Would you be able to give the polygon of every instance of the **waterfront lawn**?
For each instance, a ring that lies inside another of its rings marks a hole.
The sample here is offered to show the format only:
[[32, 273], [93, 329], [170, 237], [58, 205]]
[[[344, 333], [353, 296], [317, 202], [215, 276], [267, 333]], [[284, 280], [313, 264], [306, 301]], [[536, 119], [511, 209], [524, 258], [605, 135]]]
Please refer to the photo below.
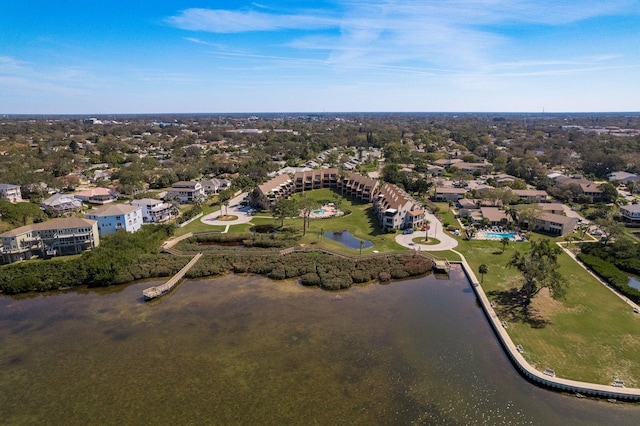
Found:
[[[375, 246], [362, 250], [363, 254], [372, 252], [376, 250], [382, 252], [408, 250], [395, 242], [395, 234], [387, 234], [380, 229], [371, 204], [362, 202], [350, 198], [340, 197], [340, 210], [345, 211], [350, 211], [349, 215], [327, 218], [312, 218], [305, 236], [301, 236], [304, 226], [302, 217], [284, 219], [284, 227], [296, 230], [301, 237], [300, 244], [324, 247], [344, 253], [353, 255], [359, 253], [359, 249], [351, 249], [320, 235], [327, 232], [347, 230], [357, 238], [373, 242]], [[319, 202], [336, 202], [335, 194], [341, 195], [330, 189], [319, 189], [305, 192], [304, 196]], [[263, 224], [273, 224], [280, 227], [280, 219], [263, 217], [267, 214], [261, 211], [251, 222], [256, 225]], [[293, 197], [300, 198], [303, 194], [297, 194]]]
[[[632, 309], [564, 253], [559, 258], [560, 271], [568, 283], [567, 294], [563, 300], [555, 301], [542, 291], [531, 304], [532, 316], [526, 317], [519, 306], [509, 302], [508, 293], [512, 288], [520, 287], [521, 277], [517, 270], [505, 266], [516, 250], [524, 252], [529, 248], [529, 243], [510, 243], [503, 254], [500, 241], [462, 241], [457, 250], [463, 253], [476, 275], [478, 266], [483, 263], [489, 266], [489, 272], [485, 275], [483, 287], [489, 298], [495, 302], [498, 315], [508, 323], [508, 332], [516, 345], [521, 344], [524, 348], [524, 357], [540, 371], [550, 367], [560, 377], [609, 385], [615, 377], [623, 380], [628, 387], [640, 387], [640, 337], [637, 332], [640, 320], [640, 316], [633, 313]], [[545, 238], [534, 234], [532, 238]]]

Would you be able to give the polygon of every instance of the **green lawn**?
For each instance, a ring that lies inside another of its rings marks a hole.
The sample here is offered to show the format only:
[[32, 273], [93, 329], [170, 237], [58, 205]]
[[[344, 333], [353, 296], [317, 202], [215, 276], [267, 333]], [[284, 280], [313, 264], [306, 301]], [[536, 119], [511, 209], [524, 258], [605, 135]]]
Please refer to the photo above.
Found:
[[[529, 243], [510, 243], [503, 254], [501, 243], [492, 241], [462, 241], [456, 249], [463, 254], [476, 274], [480, 264], [488, 264], [489, 272], [485, 275], [483, 287], [489, 298], [495, 302], [500, 318], [508, 321], [508, 331], [515, 344], [521, 344], [525, 350], [523, 354], [528, 361], [540, 370], [547, 368], [554, 369], [559, 377], [604, 384], [610, 384], [614, 378], [620, 378], [630, 387], [640, 386], [640, 316], [633, 313], [632, 309], [613, 294], [564, 253], [559, 257], [560, 271], [569, 284], [564, 300], [556, 301], [541, 293], [531, 304], [537, 314], [533, 319], [525, 317], [520, 310], [505, 302], [508, 290], [520, 285], [520, 275], [517, 270], [506, 267], [507, 263], [516, 250], [527, 251]], [[533, 233], [532, 238], [543, 238]]]
[[[362, 253], [369, 253], [375, 250], [381, 252], [407, 249], [394, 242], [396, 234], [389, 234], [382, 231], [378, 225], [378, 220], [373, 211], [373, 205], [346, 198], [342, 198], [340, 209], [352, 211], [349, 215], [333, 218], [311, 219], [307, 235], [302, 238], [301, 243], [306, 244], [317, 244], [351, 254], [359, 253], [359, 249], [350, 249], [339, 243], [334, 242], [326, 238], [319, 238], [320, 233], [347, 230], [357, 238], [370, 241], [375, 245], [367, 249], [363, 249]], [[336, 192], [329, 189], [321, 189], [305, 193], [306, 197], [320, 201], [327, 200], [333, 203]], [[295, 219], [292, 224], [298, 229], [303, 230], [302, 219]]]

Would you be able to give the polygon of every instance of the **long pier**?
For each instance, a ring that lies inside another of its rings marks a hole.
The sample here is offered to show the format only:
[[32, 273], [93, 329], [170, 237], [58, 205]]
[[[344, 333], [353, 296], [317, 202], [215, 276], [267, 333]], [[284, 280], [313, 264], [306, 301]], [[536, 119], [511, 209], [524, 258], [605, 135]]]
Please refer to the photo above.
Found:
[[195, 265], [203, 254], [204, 253], [198, 253], [175, 275], [169, 280], [165, 283], [161, 285], [148, 288], [143, 291], [143, 295], [145, 300], [150, 300], [161, 296], [169, 292], [184, 276], [189, 269]]

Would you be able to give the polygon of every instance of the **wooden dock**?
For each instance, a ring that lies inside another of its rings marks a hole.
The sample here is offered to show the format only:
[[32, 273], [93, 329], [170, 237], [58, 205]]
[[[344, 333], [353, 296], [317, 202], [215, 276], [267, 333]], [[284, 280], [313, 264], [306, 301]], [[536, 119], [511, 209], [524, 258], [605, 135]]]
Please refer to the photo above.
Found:
[[450, 271], [450, 265], [448, 261], [449, 260], [443, 259], [445, 260], [434, 259], [433, 264], [433, 268], [435, 271], [449, 273]]
[[175, 275], [169, 280], [165, 283], [161, 285], [148, 288], [143, 291], [143, 296], [145, 300], [150, 300], [161, 296], [169, 292], [184, 276], [188, 270], [196, 264], [202, 255], [202, 253], [198, 253]]

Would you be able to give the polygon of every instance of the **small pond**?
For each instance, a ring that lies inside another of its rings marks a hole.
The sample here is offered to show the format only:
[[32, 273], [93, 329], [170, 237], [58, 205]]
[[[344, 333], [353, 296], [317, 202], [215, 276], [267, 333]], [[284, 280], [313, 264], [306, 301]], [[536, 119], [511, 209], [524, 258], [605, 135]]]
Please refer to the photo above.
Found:
[[638, 290], [640, 290], [640, 279], [636, 277], [632, 276], [630, 276], [629, 279], [629, 286]]
[[356, 249], [360, 249], [360, 242], [363, 241], [364, 243], [361, 248], [368, 248], [373, 246], [373, 242], [365, 240], [361, 240], [353, 236], [350, 232], [346, 231], [341, 231], [339, 232], [327, 232], [323, 234], [325, 237], [342, 244], [349, 248]]

